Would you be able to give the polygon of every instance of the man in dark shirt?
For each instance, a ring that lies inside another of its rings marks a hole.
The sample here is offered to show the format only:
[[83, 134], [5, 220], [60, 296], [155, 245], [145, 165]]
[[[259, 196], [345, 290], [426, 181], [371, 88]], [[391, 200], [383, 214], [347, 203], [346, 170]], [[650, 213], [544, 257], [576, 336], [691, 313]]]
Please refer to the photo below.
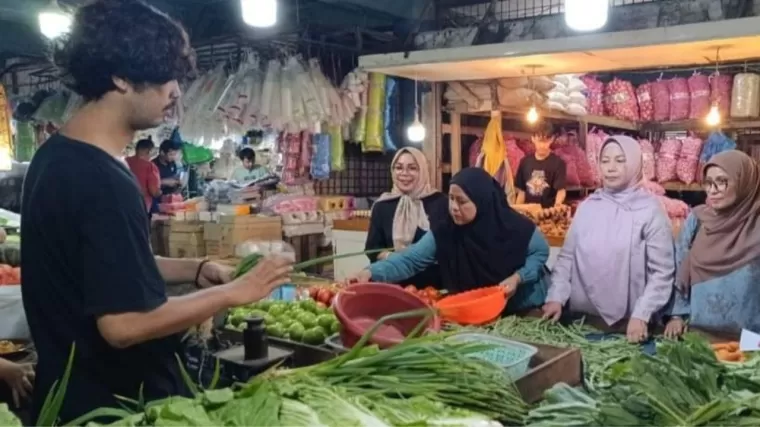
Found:
[[159, 210], [159, 205], [161, 202], [161, 196], [176, 193], [179, 188], [180, 184], [176, 161], [179, 147], [173, 140], [167, 139], [162, 142], [159, 148], [159, 155], [151, 161], [157, 168], [159, 172], [161, 187], [161, 195], [154, 197], [151, 212], [156, 214]]
[[[54, 57], [72, 86], [86, 101], [66, 125], [37, 151], [26, 175], [22, 198], [22, 267], [24, 274], [23, 303], [38, 356], [32, 415], [36, 421], [51, 386], [63, 376], [69, 355], [75, 344], [72, 372], [59, 415], [62, 424], [99, 407], [119, 407], [116, 395], [136, 399], [142, 394], [147, 401], [187, 393], [175, 355], [181, 353], [180, 337], [188, 328], [198, 325], [221, 310], [262, 299], [287, 280], [292, 261], [282, 257], [268, 257], [247, 274], [231, 281], [231, 269], [199, 260], [156, 259], [151, 252], [147, 213], [136, 181], [120, 156], [137, 131], [158, 126], [181, 94], [177, 80], [193, 69], [192, 51], [183, 28], [167, 16], [140, 1], [105, 1], [91, 3], [77, 10], [69, 39], [59, 46]], [[167, 298], [166, 285], [194, 282], [202, 289], [188, 296]]]
[[515, 181], [515, 186], [518, 191], [516, 204], [541, 204], [545, 208], [562, 205], [565, 199], [566, 165], [560, 157], [551, 152], [552, 137], [547, 134], [540, 134], [531, 138], [536, 152], [523, 158], [518, 168]]

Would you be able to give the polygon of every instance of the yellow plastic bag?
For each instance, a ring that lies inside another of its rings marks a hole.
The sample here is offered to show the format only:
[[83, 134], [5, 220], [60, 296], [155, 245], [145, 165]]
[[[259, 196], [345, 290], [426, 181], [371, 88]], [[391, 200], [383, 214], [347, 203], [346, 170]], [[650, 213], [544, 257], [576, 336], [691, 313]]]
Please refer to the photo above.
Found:
[[331, 146], [331, 150], [330, 154], [331, 158], [331, 163], [330, 167], [331, 171], [341, 171], [345, 170], [344, 151], [344, 142], [341, 125], [330, 124], [326, 127], [330, 136]]
[[366, 137], [362, 147], [363, 152], [383, 152], [383, 119], [385, 107], [385, 91], [386, 75], [378, 73], [370, 73], [370, 84], [367, 113], [366, 122]]
[[490, 175], [495, 177], [505, 160], [506, 148], [502, 133], [501, 116], [497, 115], [492, 117], [485, 131], [481, 148], [484, 157], [482, 166]]

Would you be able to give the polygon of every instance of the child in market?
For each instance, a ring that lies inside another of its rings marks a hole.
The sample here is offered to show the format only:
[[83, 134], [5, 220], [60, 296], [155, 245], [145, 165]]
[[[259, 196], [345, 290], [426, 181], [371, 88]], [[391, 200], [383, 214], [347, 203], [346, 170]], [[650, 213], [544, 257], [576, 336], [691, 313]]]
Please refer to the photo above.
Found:
[[600, 166], [603, 188], [595, 192], [579, 206], [554, 268], [551, 286], [543, 309], [544, 317], [556, 320], [566, 311], [600, 317], [604, 324], [612, 330], [625, 328], [628, 341], [639, 342], [646, 340], [650, 323], [657, 319], [671, 297], [675, 273], [675, 263], [672, 230], [666, 214], [659, 201], [640, 186], [642, 175], [642, 152], [637, 141], [628, 136], [612, 136], [603, 144], [600, 157]]

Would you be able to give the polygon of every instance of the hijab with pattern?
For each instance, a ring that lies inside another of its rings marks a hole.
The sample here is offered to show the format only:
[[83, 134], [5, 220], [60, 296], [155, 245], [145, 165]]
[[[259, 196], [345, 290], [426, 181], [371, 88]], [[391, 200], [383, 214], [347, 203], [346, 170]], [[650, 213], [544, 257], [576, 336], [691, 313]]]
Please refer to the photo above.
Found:
[[440, 267], [444, 286], [448, 291], [457, 292], [498, 284], [524, 266], [528, 251], [528, 246], [536, 228], [535, 224], [526, 217], [512, 209], [508, 204], [503, 190], [497, 181], [487, 172], [480, 168], [465, 168], [453, 177], [451, 184], [459, 186], [476, 206], [476, 215], [473, 221], [464, 225], [456, 225], [449, 214], [433, 225], [431, 230], [435, 237], [437, 252], [436, 256]]
[[711, 166], [717, 166], [724, 170], [729, 177], [731, 183], [736, 189], [736, 201], [734, 205], [724, 210], [716, 211], [705, 205], [698, 206], [693, 211], [699, 221], [699, 229], [691, 247], [681, 266], [680, 285], [683, 288], [698, 284], [708, 280], [728, 274], [760, 258], [760, 165], [752, 158], [739, 150], [731, 150], [714, 155], [703, 168], [703, 176]]
[[401, 156], [408, 153], [415, 159], [419, 169], [419, 176], [411, 192], [407, 194], [402, 192], [395, 183], [391, 192], [383, 193], [377, 202], [399, 199], [397, 207], [394, 214], [392, 235], [395, 250], [403, 250], [412, 243], [418, 228], [427, 231], [430, 227], [428, 217], [421, 199], [426, 198], [437, 191], [431, 187], [427, 160], [421, 151], [412, 147], [406, 147], [397, 151], [391, 163], [392, 171]]

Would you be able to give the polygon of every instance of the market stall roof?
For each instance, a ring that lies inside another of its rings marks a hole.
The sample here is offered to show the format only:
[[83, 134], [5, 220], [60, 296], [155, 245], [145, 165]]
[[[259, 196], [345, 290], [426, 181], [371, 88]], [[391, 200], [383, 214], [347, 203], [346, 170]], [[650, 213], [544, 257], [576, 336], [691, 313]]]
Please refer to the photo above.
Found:
[[534, 73], [540, 75], [613, 71], [712, 64], [715, 60], [717, 48], [720, 48], [720, 60], [728, 62], [760, 58], [760, 33], [760, 16], [713, 22], [631, 31], [601, 33], [563, 38], [482, 45], [362, 56], [358, 63], [367, 70], [396, 76], [429, 81], [448, 81], [502, 78]]

